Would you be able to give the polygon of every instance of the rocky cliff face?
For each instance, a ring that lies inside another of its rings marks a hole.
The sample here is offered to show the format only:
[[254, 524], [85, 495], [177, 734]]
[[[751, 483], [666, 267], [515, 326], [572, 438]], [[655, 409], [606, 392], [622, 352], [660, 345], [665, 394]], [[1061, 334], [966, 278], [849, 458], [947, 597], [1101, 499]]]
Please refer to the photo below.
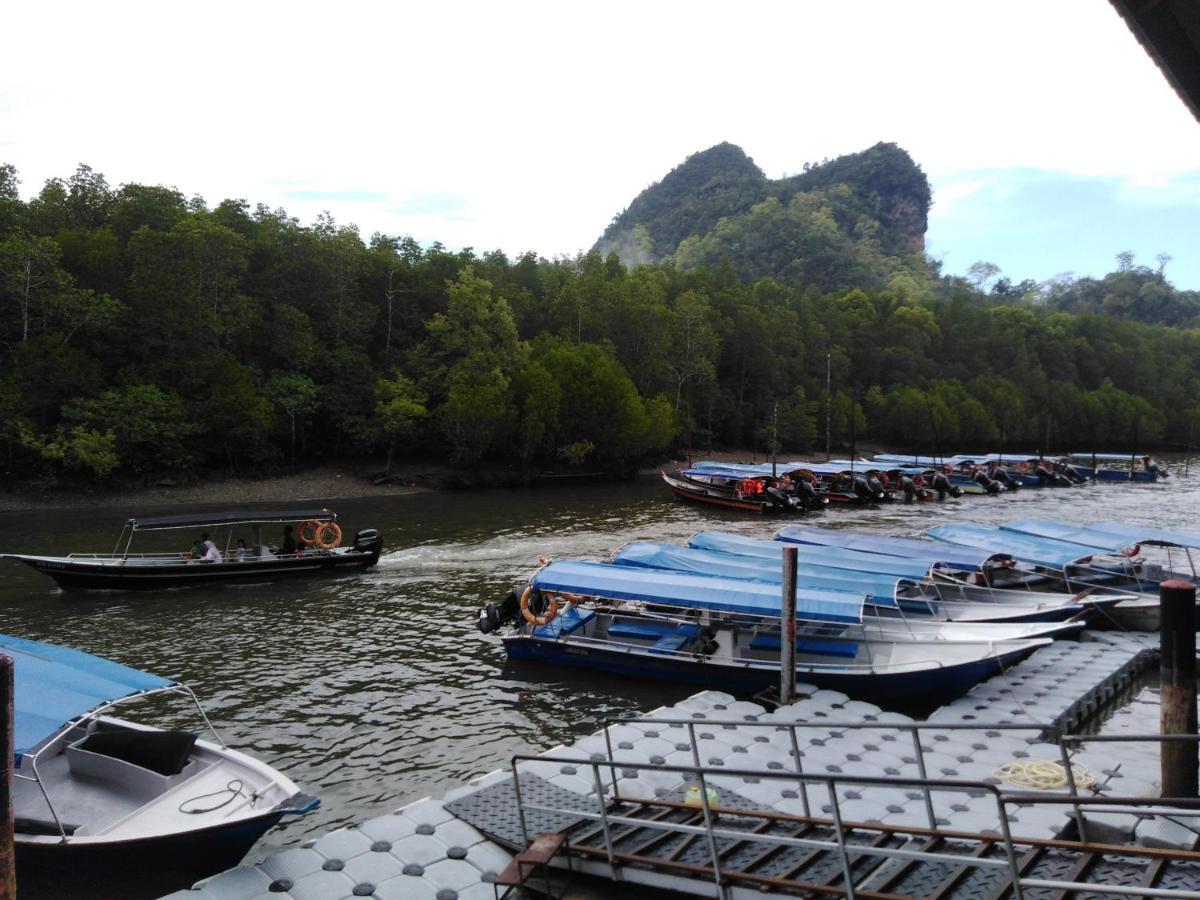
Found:
[[[616, 252], [627, 266], [673, 258], [682, 265], [697, 264], [723, 255], [731, 259], [745, 278], [769, 276], [795, 282], [806, 269], [806, 259], [821, 254], [843, 260], [854, 255], [904, 256], [922, 253], [931, 195], [925, 175], [904, 150], [889, 142], [807, 168], [802, 173], [772, 182], [738, 146], [723, 143], [693, 155], [639, 195], [611, 223], [595, 246], [603, 253]], [[747, 246], [771, 251], [747, 255]], [[773, 199], [779, 206], [762, 206]]]

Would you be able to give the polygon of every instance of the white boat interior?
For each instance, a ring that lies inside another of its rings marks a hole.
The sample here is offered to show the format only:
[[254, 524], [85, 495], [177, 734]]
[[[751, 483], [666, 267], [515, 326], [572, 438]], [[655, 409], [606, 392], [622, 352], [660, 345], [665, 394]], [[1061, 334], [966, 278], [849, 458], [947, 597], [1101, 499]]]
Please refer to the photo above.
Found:
[[113, 717], [99, 716], [71, 726], [22, 756], [21, 765], [15, 769], [12, 790], [15, 833], [20, 841], [81, 843], [126, 841], [182, 833], [256, 817], [275, 810], [299, 793], [297, 786], [272, 768], [248, 756], [182, 732], [164, 731]]

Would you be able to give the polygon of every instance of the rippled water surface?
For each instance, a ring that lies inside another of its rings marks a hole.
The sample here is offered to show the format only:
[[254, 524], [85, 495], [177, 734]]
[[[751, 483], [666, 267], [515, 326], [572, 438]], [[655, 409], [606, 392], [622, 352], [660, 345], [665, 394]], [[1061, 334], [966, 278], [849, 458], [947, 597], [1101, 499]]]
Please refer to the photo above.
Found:
[[[199, 695], [227, 743], [261, 757], [322, 798], [321, 809], [269, 834], [260, 850], [276, 848], [450, 788], [468, 777], [500, 767], [515, 753], [538, 751], [594, 730], [607, 717], [642, 711], [687, 696], [693, 689], [505, 662], [498, 639], [478, 634], [473, 625], [478, 606], [498, 598], [535, 566], [538, 556], [600, 558], [635, 538], [682, 541], [699, 529], [718, 528], [768, 538], [782, 521], [686, 505], [672, 499], [656, 476], [629, 483], [470, 493], [436, 493], [330, 502], [348, 528], [379, 527], [386, 549], [378, 567], [361, 574], [264, 586], [181, 590], [145, 596], [131, 593], [63, 594], [47, 579], [16, 563], [0, 562], [0, 600], [4, 632], [69, 645], [188, 683]], [[1170, 460], [1175, 475], [1165, 483], [1019, 491], [1012, 495], [873, 509], [833, 509], [806, 521], [909, 536], [946, 520], [993, 524], [1030, 515], [1076, 521], [1117, 518], [1171, 528], [1200, 529], [1200, 472], [1184, 478], [1182, 460]], [[21, 513], [19, 534], [9, 531], [3, 550], [24, 552], [111, 551], [124, 518], [163, 510], [121, 509]], [[155, 723], [187, 728], [193, 724], [181, 715]], [[173, 549], [187, 549], [194, 535], [180, 532]]]

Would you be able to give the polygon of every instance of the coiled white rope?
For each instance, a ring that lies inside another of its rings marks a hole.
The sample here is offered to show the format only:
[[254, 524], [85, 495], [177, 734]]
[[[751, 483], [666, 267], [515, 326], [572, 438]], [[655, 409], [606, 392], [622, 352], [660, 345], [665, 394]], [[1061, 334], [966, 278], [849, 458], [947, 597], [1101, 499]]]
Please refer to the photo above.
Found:
[[[1038, 790], [1050, 790], [1068, 786], [1067, 772], [1059, 761], [1043, 760], [1015, 760], [1001, 766], [994, 771], [993, 776], [1009, 783]], [[1092, 788], [1096, 783], [1096, 779], [1085, 767], [1071, 763], [1071, 772], [1076, 787], [1080, 789]]]

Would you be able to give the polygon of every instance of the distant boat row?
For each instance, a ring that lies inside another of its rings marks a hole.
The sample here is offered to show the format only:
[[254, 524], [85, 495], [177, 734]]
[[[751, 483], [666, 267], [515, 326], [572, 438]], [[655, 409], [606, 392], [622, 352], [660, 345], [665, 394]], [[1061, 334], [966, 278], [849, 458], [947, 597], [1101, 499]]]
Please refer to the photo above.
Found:
[[[605, 562], [573, 560], [546, 562], [504, 600], [481, 609], [477, 625], [485, 634], [511, 625], [502, 639], [508, 657], [753, 692], [779, 683], [783, 547], [797, 547], [799, 570], [796, 586], [796, 672], [802, 681], [878, 702], [943, 702], [1060, 637], [1072, 635], [1089, 623], [1150, 630], [1159, 627], [1157, 586], [1168, 577], [1198, 581], [1194, 550], [1200, 549], [1200, 535], [1116, 522], [1099, 522], [1085, 528], [1050, 520], [1026, 519], [993, 530], [971, 525], [943, 525], [928, 531], [933, 540], [897, 538], [841, 530], [789, 526], [769, 541], [720, 532], [698, 532], [683, 546], [651, 542], [628, 543]], [[1169, 553], [1156, 562], [1147, 553]]]
[[1152, 482], [1169, 476], [1167, 470], [1146, 454], [1123, 455], [1102, 453], [1084, 453], [1052, 457], [988, 454], [929, 457], [882, 454], [872, 459], [831, 460], [821, 463], [802, 461], [755, 464], [700, 461], [674, 473], [660, 472], [661, 477], [678, 499], [731, 509], [760, 513], [814, 511], [829, 505], [861, 505], [897, 501], [922, 501], [973, 494], [997, 494], [1026, 487], [1070, 487], [1092, 481]]

